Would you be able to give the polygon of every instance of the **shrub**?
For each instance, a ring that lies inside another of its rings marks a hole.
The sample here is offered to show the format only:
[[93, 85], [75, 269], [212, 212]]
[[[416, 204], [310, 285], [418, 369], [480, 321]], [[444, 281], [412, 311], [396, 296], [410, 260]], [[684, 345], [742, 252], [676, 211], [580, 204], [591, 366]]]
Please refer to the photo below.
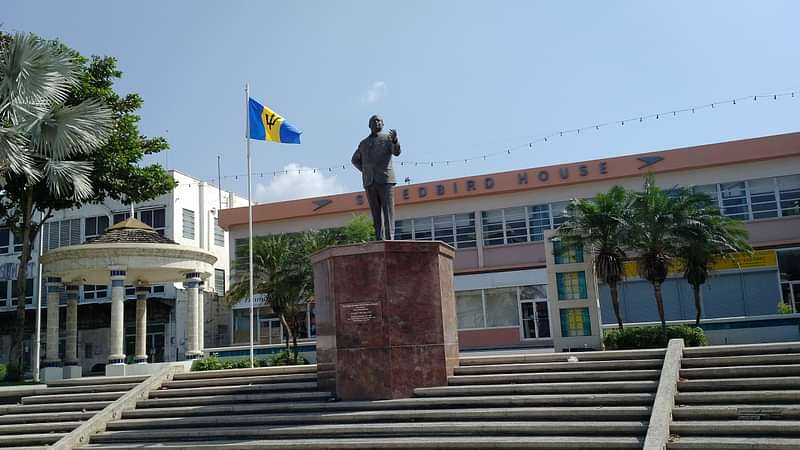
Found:
[[[211, 355], [193, 362], [191, 370], [195, 371], [218, 370], [229, 369], [250, 368], [250, 359], [248, 358], [229, 359], [223, 360], [219, 358], [216, 354], [211, 354]], [[256, 360], [254, 362], [254, 367], [266, 367], [268, 364], [267, 360]]]
[[789, 314], [793, 313], [791, 305], [787, 304], [788, 303], [779, 302], [777, 306], [778, 314]]
[[0, 382], [4, 381], [6, 377], [7, 373], [6, 365], [0, 364]]
[[309, 363], [305, 358], [298, 353], [296, 360], [293, 353], [284, 349], [279, 353], [275, 354], [270, 361], [270, 365], [275, 366], [298, 365], [304, 365]]
[[629, 327], [622, 330], [617, 329], [607, 330], [604, 334], [604, 343], [607, 350], [662, 348], [666, 347], [668, 339], [683, 338], [686, 346], [703, 346], [709, 344], [702, 329], [698, 327], [693, 327], [685, 325], [678, 326], [668, 326], [666, 340], [664, 337], [661, 326]]

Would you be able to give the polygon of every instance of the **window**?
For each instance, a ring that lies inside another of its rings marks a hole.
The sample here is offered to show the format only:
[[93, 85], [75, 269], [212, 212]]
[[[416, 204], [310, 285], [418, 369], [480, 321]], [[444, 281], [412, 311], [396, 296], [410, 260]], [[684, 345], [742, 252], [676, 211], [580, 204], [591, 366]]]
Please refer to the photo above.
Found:
[[504, 240], [503, 217], [503, 210], [493, 210], [491, 211], [484, 211], [481, 213], [482, 217], [482, 227], [484, 242], [484, 246], [502, 245], [506, 242]]
[[800, 215], [800, 175], [777, 177], [777, 184], [779, 193], [781, 214], [783, 216], [789, 216]]
[[562, 224], [566, 219], [566, 211], [571, 202], [569, 201], [563, 201], [550, 204], [551, 205], [553, 228], [556, 228]]
[[413, 240], [413, 234], [412, 219], [406, 219], [404, 220], [399, 220], [395, 222], [395, 239], [400, 240]]
[[742, 220], [749, 220], [749, 210], [747, 202], [747, 195], [745, 182], [741, 182], [729, 183], [720, 184], [720, 194], [722, 201], [722, 210], [723, 214], [729, 217]]
[[583, 308], [560, 309], [561, 328], [562, 336], [566, 337], [581, 336], [591, 336], [591, 325], [589, 317], [589, 309], [585, 307]]
[[781, 250], [777, 251], [780, 280], [783, 302], [792, 306], [795, 312], [800, 311], [800, 249], [790, 249], [788, 250]]
[[422, 218], [414, 218], [413, 220], [414, 240], [433, 240], [433, 231], [432, 227], [433, 223], [433, 217], [426, 217]]
[[9, 253], [10, 247], [11, 241], [10, 243], [10, 238], [11, 234], [9, 228], [0, 228], [0, 254], [5, 254]]
[[545, 204], [543, 205], [536, 205], [528, 207], [528, 211], [530, 239], [532, 241], [541, 241], [544, 239], [543, 232], [551, 228], [550, 217], [550, 210], [549, 205]]
[[44, 233], [44, 248], [50, 250], [66, 246], [77, 245], [81, 243], [81, 235], [80, 226], [81, 220], [76, 218], [58, 221], [53, 221], [45, 224]]
[[711, 201], [715, 206], [719, 207], [719, 199], [717, 186], [715, 183], [710, 185], [697, 186], [693, 188], [694, 192], [701, 193], [705, 194], [710, 197]]
[[559, 241], [553, 241], [553, 246], [554, 260], [555, 264], [561, 264], [582, 263], [584, 262], [583, 247], [581, 243], [577, 243], [574, 245], [566, 245]]
[[183, 217], [182, 234], [183, 238], [188, 239], [195, 240], [195, 224], [194, 211], [186, 209], [183, 209]]
[[13, 251], [14, 253], [18, 253], [22, 252], [23, 244], [23, 235], [19, 233], [13, 232], [15, 233], [12, 233], [14, 241]]
[[462, 214], [455, 214], [455, 224], [457, 248], [472, 248], [476, 246], [476, 236], [475, 213], [466, 213]]
[[488, 289], [484, 290], [486, 318], [486, 327], [515, 326], [519, 325], [519, 320], [517, 294], [517, 287], [510, 288], [498, 288]]
[[547, 299], [546, 285], [530, 285], [528, 286], [522, 286], [520, 293], [520, 299], [529, 300]]
[[225, 238], [224, 231], [219, 225], [218, 219], [214, 219], [214, 244], [218, 246], [223, 247], [225, 243]]
[[113, 223], [116, 224], [121, 222], [130, 218], [130, 213], [128, 212], [119, 212], [121, 213], [117, 213], [113, 214]]
[[[32, 278], [27, 278], [25, 284], [25, 305], [32, 305], [33, 291], [34, 287]], [[18, 302], [17, 301], [17, 280], [11, 280], [11, 306], [17, 306]]]
[[152, 285], [151, 292], [154, 294], [158, 293], [162, 293], [162, 295], [165, 291], [165, 286], [163, 285], [154, 285], [153, 287]]
[[775, 192], [776, 183], [774, 178], [763, 178], [765, 179], [750, 180], [748, 182], [750, 193], [750, 201], [752, 213], [752, 219], [760, 219], [778, 217], [778, 207]]
[[96, 237], [100, 235], [108, 228], [109, 224], [109, 220], [108, 216], [99, 216], [93, 217], [85, 218], [84, 223], [84, 235], [86, 240]]
[[103, 299], [108, 297], [108, 289], [107, 285], [94, 285], [84, 284], [82, 288], [83, 288], [83, 298], [85, 301], [92, 300]]
[[482, 293], [481, 289], [480, 290], [464, 291], [456, 292], [456, 309], [459, 329], [484, 328], [485, 326]]
[[509, 244], [527, 242], [528, 240], [528, 229], [526, 217], [526, 211], [524, 207], [520, 207], [516, 208], [510, 208], [503, 210], [505, 225], [506, 242]]
[[445, 215], [443, 216], [437, 216], [433, 218], [434, 239], [445, 242], [452, 246], [455, 246], [454, 225], [454, 215]]
[[395, 222], [395, 238], [399, 240], [408, 240], [412, 239], [421, 240], [440, 240], [458, 248], [471, 248], [476, 246], [475, 213], [470, 213], [399, 220]]
[[214, 289], [218, 296], [225, 296], [225, 271], [221, 269], [214, 269]]
[[[165, 217], [165, 208], [158, 208], [156, 209], [143, 210], [138, 212], [139, 220], [153, 228], [159, 235], [164, 236], [165, 232], [165, 226], [166, 222]], [[192, 227], [193, 225], [193, 213], [192, 211]]]
[[586, 299], [588, 296], [586, 284], [585, 273], [582, 271], [578, 272], [562, 272], [556, 273], [558, 300], [565, 300]]
[[0, 281], [0, 307], [3, 307], [8, 306], [9, 295], [8, 288], [8, 281]]

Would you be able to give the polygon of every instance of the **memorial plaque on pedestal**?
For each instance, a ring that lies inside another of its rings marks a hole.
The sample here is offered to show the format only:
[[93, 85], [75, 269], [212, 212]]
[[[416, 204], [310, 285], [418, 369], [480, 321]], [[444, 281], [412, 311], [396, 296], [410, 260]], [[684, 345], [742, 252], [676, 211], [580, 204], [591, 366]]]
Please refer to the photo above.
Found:
[[412, 397], [414, 387], [445, 386], [458, 361], [458, 347], [452, 265], [454, 250], [446, 244], [434, 241], [380, 241], [371, 243], [333, 247], [313, 255], [316, 303], [318, 376], [321, 389], [333, 392], [341, 400], [368, 400]]

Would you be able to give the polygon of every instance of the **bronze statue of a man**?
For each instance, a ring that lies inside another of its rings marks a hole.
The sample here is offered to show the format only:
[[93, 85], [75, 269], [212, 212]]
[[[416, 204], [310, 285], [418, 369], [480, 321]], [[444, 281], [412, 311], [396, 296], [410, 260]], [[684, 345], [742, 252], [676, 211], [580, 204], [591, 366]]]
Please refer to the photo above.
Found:
[[387, 133], [382, 132], [384, 124], [382, 118], [374, 114], [369, 120], [369, 127], [372, 133], [360, 142], [352, 158], [352, 163], [362, 174], [362, 179], [370, 208], [377, 239], [382, 240], [394, 240], [394, 200], [393, 191], [396, 181], [392, 163], [392, 156], [399, 156], [401, 152], [396, 130], [392, 129]]

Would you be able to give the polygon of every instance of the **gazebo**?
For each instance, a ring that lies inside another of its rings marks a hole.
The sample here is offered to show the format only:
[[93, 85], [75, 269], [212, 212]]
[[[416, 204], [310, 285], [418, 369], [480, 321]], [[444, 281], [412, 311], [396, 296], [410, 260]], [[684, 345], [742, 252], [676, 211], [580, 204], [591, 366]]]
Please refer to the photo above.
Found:
[[[151, 285], [183, 281], [188, 294], [187, 319], [187, 343], [186, 360], [202, 357], [201, 345], [202, 309], [198, 306], [200, 282], [211, 276], [216, 257], [205, 250], [181, 245], [158, 234], [153, 228], [134, 218], [130, 218], [109, 228], [101, 235], [81, 245], [58, 248], [50, 251], [42, 257], [43, 270], [47, 283], [47, 323], [46, 356], [42, 366], [42, 379], [46, 382], [59, 379], [81, 377], [81, 369], [77, 355], [77, 319], [78, 292], [81, 284], [111, 285], [110, 351], [106, 367], [106, 375], [143, 374], [152, 371], [147, 367], [146, 338], [146, 321], [147, 297]], [[137, 367], [126, 371], [126, 356], [124, 352], [124, 305], [126, 284], [135, 286], [136, 298], [136, 330], [134, 363]], [[59, 304], [62, 293], [66, 295], [67, 302], [65, 362], [59, 359]]]

